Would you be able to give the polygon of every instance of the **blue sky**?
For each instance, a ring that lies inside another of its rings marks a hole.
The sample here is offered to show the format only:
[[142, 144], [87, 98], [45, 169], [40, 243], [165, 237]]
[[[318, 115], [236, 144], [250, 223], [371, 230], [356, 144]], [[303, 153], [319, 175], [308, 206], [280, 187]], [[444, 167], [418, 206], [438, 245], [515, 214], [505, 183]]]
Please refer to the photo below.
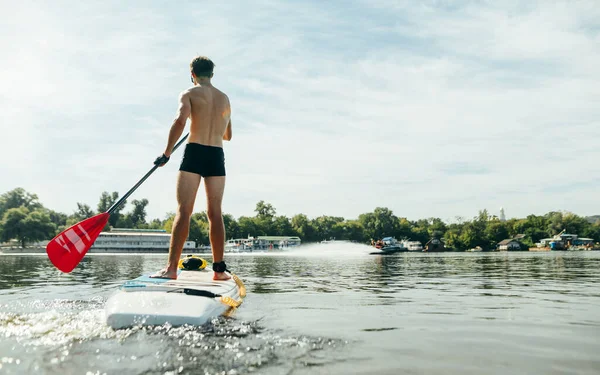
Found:
[[[0, 12], [7, 16], [0, 27], [0, 104], [1, 148], [5, 156], [0, 164], [0, 193], [20, 186], [38, 195], [45, 206], [70, 214], [78, 201], [95, 207], [102, 191], [126, 192], [152, 165], [153, 159], [162, 152], [177, 105], [177, 95], [189, 86], [189, 61], [197, 54], [209, 56], [216, 64], [214, 84], [228, 94], [232, 104], [233, 140], [225, 145], [228, 178], [223, 210], [236, 216], [252, 214], [257, 200], [271, 202], [280, 214], [333, 215], [354, 218], [379, 206], [389, 207], [397, 215], [414, 219], [435, 216], [449, 221], [458, 216], [469, 218], [485, 207], [496, 215], [503, 206], [509, 218], [561, 209], [584, 215], [600, 214], [600, 105], [600, 9], [595, 1], [483, 2], [461, 1], [410, 2], [369, 0], [337, 2], [277, 1], [236, 2], [97, 1], [1, 2]], [[182, 153], [180, 149], [166, 167], [156, 172], [130, 199], [147, 198], [149, 219], [175, 211], [175, 180]], [[195, 210], [204, 210], [205, 201], [200, 194]]]

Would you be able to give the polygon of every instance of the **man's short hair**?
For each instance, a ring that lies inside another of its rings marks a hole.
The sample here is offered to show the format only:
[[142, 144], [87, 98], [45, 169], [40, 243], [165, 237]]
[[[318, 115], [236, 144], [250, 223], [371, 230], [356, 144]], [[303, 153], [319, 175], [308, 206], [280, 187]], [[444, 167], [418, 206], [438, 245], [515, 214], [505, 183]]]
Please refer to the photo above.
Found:
[[196, 77], [203, 77], [201, 76], [212, 77], [213, 71], [215, 64], [207, 57], [203, 56], [199, 56], [194, 58], [190, 64], [190, 68]]

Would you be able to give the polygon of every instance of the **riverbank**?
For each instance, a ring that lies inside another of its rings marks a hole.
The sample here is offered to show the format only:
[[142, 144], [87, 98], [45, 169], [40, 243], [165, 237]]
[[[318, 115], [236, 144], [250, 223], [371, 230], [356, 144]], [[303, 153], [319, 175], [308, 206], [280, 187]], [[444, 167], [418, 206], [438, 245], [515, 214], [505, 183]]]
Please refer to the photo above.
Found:
[[[538, 248], [536, 247], [523, 250], [483, 250], [477, 251], [463, 250], [465, 251], [447, 249], [443, 251], [431, 252], [433, 251], [406, 251], [401, 253], [430, 253], [434, 254], [445, 253], [514, 253], [541, 252], [577, 252], [600, 251], [600, 248], [561, 250], [553, 250], [549, 248]], [[96, 249], [92, 247], [87, 254], [165, 254], [169, 252], [168, 248], [155, 249], [131, 248], [114, 248]], [[45, 247], [27, 247], [25, 248], [15, 247], [0, 248], [0, 254], [37, 254], [46, 253]], [[246, 253], [250, 254], [275, 253], [287, 252], [291, 250], [260, 250], [258, 251], [226, 251], [225, 254], [231, 254]], [[187, 248], [183, 250], [183, 254], [211, 254], [210, 246], [200, 248]], [[309, 243], [296, 247], [300, 253], [303, 248], [315, 246], [320, 243]], [[370, 251], [372, 246], [365, 245]]]
[[361, 255], [357, 245], [335, 245], [326, 252], [321, 247], [309, 246], [295, 255], [264, 256], [245, 254], [230, 254], [227, 264], [243, 279], [248, 291], [246, 301], [230, 319], [219, 319], [204, 327], [136, 329], [115, 331], [106, 326], [104, 319], [104, 302], [125, 281], [164, 267], [164, 256], [157, 254], [88, 256], [69, 274], [61, 274], [41, 255], [0, 257], [0, 347], [2, 374], [56, 373], [233, 374], [445, 374], [597, 374], [600, 363], [597, 354], [600, 350], [600, 318], [592, 312], [600, 310], [597, 292], [600, 275], [598, 252], [557, 252], [409, 253], [388, 257]]

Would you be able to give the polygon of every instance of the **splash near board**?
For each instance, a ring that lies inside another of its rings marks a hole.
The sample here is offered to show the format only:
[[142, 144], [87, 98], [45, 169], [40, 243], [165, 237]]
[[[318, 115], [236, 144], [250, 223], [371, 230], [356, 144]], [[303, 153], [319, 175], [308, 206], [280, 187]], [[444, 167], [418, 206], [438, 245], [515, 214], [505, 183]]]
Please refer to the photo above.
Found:
[[241, 305], [246, 294], [246, 289], [240, 278], [233, 274], [230, 280], [222, 281], [212, 281], [213, 272], [206, 267], [207, 262], [202, 259], [204, 267], [194, 270], [183, 269], [180, 265], [177, 280], [152, 278], [148, 275], [144, 275], [135, 279], [125, 282], [116, 293], [109, 298], [105, 306], [106, 323], [115, 329], [144, 325], [149, 326], [167, 324], [178, 326], [187, 324], [192, 325], [201, 325], [218, 316], [229, 314]]

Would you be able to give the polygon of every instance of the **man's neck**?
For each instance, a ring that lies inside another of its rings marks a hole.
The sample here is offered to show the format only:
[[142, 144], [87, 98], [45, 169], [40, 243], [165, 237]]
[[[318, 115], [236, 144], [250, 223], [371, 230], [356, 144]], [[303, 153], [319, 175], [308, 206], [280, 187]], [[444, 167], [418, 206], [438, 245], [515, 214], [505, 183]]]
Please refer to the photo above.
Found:
[[211, 79], [207, 77], [196, 77], [196, 81], [197, 85], [211, 85]]

